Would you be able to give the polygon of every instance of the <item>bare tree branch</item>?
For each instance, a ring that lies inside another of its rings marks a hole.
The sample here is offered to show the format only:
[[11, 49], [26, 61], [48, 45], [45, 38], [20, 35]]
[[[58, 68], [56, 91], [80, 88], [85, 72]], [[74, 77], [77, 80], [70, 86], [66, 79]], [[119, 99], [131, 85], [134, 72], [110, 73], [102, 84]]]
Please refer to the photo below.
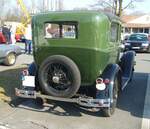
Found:
[[106, 7], [110, 7], [113, 11], [114, 13], [115, 11], [115, 15], [120, 16], [121, 16], [122, 12], [122, 11], [126, 9], [132, 5], [133, 5], [133, 2], [142, 2], [145, 0], [130, 0], [128, 4], [124, 7], [123, 6], [123, 1], [126, 1], [124, 0], [100, 0], [96, 3], [98, 4], [93, 5], [93, 7], [96, 6], [100, 6], [105, 8]]
[[95, 4], [90, 6], [92, 7], [99, 6], [105, 7], [103, 6], [106, 5], [112, 8], [113, 9], [115, 9], [114, 6], [107, 2], [103, 0], [102, 1], [100, 0]]
[[131, 0], [122, 10], [124, 10], [130, 6], [134, 1], [135, 0]]
[[114, 6], [109, 3], [105, 1], [101, 1], [104, 3], [102, 4], [105, 4], [110, 7], [114, 9], [116, 8], [112, 7]]

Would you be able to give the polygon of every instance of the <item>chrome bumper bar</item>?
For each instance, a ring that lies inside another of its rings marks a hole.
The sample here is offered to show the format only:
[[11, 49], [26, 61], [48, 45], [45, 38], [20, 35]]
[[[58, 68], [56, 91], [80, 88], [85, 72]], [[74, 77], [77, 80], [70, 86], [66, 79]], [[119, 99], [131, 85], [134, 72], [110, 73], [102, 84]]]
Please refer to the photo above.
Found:
[[102, 107], [100, 108], [105, 107], [110, 107], [110, 99], [97, 99], [80, 97], [76, 98], [65, 98], [55, 97], [47, 95], [44, 95], [35, 91], [28, 90], [24, 90], [15, 88], [16, 97], [17, 96], [23, 98], [29, 98], [36, 99], [38, 97], [42, 98], [47, 99], [58, 101], [60, 101], [72, 103], [76, 103], [82, 106], [87, 107], [93, 107], [97, 108], [100, 107], [98, 108]]

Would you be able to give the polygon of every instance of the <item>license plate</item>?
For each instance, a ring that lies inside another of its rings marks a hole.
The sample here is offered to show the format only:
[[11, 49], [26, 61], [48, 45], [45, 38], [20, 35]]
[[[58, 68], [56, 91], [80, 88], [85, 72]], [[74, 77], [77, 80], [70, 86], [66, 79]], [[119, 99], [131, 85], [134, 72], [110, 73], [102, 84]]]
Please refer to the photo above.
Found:
[[140, 49], [140, 47], [132, 47], [132, 49]]
[[23, 76], [22, 79], [22, 85], [26, 87], [35, 87], [35, 76]]

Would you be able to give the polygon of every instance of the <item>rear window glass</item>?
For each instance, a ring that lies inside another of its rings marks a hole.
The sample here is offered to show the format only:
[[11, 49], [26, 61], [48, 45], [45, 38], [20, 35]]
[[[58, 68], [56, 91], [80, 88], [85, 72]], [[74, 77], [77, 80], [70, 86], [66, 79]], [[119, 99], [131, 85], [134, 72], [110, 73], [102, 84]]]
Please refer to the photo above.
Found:
[[111, 39], [110, 38], [111, 42], [116, 42], [118, 39], [118, 25], [116, 23], [112, 23], [111, 26], [111, 35], [110, 37]]
[[44, 31], [45, 33], [45, 38], [56, 39], [64, 38], [67, 39], [75, 39], [78, 37], [77, 33], [78, 35], [77, 31], [78, 33], [77, 28], [77, 23], [75, 22], [58, 22], [54, 23], [48, 22], [50, 23], [45, 23]]
[[145, 35], [139, 34], [135, 34], [137, 35], [131, 35], [128, 40], [139, 41], [148, 41], [148, 37]]

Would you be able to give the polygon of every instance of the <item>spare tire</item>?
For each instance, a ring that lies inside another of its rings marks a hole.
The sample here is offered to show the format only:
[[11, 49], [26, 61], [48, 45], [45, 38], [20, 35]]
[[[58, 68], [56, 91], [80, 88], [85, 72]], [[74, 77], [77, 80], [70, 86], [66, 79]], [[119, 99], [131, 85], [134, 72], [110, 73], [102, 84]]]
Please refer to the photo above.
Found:
[[39, 69], [38, 74], [39, 83], [43, 92], [49, 95], [55, 96], [57, 97], [61, 97], [65, 98], [72, 97], [75, 95], [79, 88], [81, 83], [81, 77], [80, 72], [76, 64], [69, 58], [65, 56], [59, 55], [55, 55], [49, 57], [45, 60], [44, 61], [41, 65]]

